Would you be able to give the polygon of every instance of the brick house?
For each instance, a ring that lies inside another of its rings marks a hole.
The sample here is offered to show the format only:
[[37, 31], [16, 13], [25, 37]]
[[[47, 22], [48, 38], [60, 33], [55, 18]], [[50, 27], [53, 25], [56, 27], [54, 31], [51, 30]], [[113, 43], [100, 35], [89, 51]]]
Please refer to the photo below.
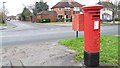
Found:
[[57, 16], [58, 19], [63, 18], [67, 19], [65, 18], [71, 18], [73, 14], [80, 13], [81, 9], [82, 6], [84, 6], [79, 3], [73, 0], [61, 0], [61, 1], [56, 4], [56, 5], [51, 8], [53, 10], [51, 11], [56, 11], [58, 15]]
[[50, 19], [51, 22], [55, 22], [57, 19], [57, 13], [54, 11], [41, 11], [41, 12], [37, 14], [37, 19], [44, 19], [45, 18]]

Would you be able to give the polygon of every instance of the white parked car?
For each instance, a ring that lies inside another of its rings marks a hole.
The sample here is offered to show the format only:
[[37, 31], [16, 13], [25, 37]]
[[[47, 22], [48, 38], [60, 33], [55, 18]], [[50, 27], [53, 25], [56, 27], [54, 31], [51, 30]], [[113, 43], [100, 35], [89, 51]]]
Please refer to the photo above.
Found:
[[8, 18], [7, 21], [10, 21], [12, 19]]

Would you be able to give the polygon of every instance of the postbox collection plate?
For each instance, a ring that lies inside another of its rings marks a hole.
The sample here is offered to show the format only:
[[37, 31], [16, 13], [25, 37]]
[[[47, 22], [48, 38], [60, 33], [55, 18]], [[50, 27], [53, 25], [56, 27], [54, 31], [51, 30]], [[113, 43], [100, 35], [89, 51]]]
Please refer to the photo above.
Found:
[[100, 21], [96, 20], [94, 22], [94, 30], [100, 29], [99, 28], [99, 22]]

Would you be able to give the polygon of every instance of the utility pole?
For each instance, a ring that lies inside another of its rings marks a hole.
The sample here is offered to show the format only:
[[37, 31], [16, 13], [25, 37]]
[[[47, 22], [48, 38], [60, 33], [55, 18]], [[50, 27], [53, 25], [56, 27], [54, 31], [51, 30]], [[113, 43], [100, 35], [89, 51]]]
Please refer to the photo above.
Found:
[[5, 24], [5, 7], [4, 3], [5, 3], [7, 2], [3, 2], [3, 6], [2, 17], [3, 15], [2, 19], [2, 23]]

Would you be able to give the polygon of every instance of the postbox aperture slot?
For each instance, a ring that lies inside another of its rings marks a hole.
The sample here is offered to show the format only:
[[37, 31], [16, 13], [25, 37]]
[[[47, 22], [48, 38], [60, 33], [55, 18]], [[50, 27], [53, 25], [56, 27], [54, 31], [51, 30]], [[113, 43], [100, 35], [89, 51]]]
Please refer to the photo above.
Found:
[[93, 19], [95, 17], [99, 17], [99, 15], [93, 15]]
[[99, 18], [99, 15], [95, 15], [94, 14], [93, 19], [95, 18]]
[[100, 15], [100, 12], [99, 12], [92, 11], [88, 13], [92, 14]]

